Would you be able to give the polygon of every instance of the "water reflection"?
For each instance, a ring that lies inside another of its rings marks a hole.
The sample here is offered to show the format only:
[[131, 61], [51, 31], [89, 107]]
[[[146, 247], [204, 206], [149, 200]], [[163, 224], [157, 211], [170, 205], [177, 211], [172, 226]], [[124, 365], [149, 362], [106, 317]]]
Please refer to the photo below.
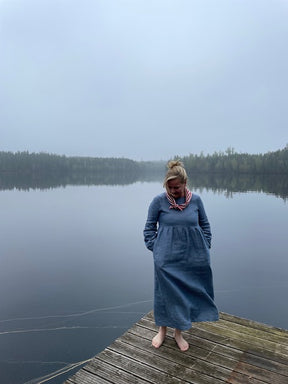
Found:
[[100, 173], [94, 172], [71, 172], [65, 175], [61, 175], [54, 173], [40, 173], [36, 174], [30, 173], [0, 172], [0, 190], [11, 190], [15, 189], [19, 190], [50, 189], [61, 187], [87, 185], [85, 186], [109, 185], [113, 186], [120, 185], [127, 185], [132, 184], [138, 181], [157, 181], [162, 180], [164, 173], [157, 171], [142, 171], [137, 174], [135, 172], [111, 169], [109, 172], [104, 172]]
[[218, 193], [224, 193], [227, 198], [232, 198], [234, 193], [239, 192], [250, 192], [248, 191], [262, 192], [275, 195], [276, 197], [280, 197], [286, 201], [288, 196], [288, 177], [281, 175], [271, 175], [267, 174], [263, 175], [255, 174], [237, 174], [233, 175], [217, 174], [194, 174], [189, 176], [192, 189], [195, 188], [211, 190]]
[[[30, 176], [12, 173], [0, 174], [0, 190], [11, 190], [15, 189], [19, 190], [42, 189], [46, 190], [61, 187], [83, 185], [97, 186], [98, 185], [128, 185], [137, 182], [150, 182], [155, 181], [162, 182], [165, 173], [157, 172], [136, 175], [128, 172], [111, 172], [104, 175], [98, 174], [85, 174], [73, 173], [65, 177], [60, 178], [56, 175], [47, 175], [41, 174], [37, 176], [30, 175]], [[263, 192], [274, 195], [281, 198], [286, 202], [288, 195], [288, 176], [283, 175], [263, 174], [216, 174], [198, 173], [189, 175], [190, 185], [191, 190], [196, 188], [201, 191], [204, 189], [211, 190], [216, 193], [223, 193], [228, 198], [233, 198], [233, 194], [237, 192], [246, 192], [250, 191]]]

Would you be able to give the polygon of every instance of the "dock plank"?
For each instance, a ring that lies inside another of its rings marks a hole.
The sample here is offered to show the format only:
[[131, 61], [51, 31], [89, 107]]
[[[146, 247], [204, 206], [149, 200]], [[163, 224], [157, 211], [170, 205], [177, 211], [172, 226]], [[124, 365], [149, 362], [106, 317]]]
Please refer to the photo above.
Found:
[[116, 367], [112, 364], [100, 359], [95, 359], [91, 362], [92, 363], [83, 368], [87, 371], [104, 379], [109, 378], [111, 384], [111, 381], [120, 384], [134, 383], [135, 384], [147, 384], [147, 381], [140, 378], [134, 375], [129, 372], [123, 370]]
[[[242, 357], [243, 351], [239, 349], [232, 348], [228, 346], [222, 344], [218, 344], [208, 339], [194, 335], [193, 332], [189, 332], [189, 334], [185, 334], [185, 336], [190, 345], [189, 354], [193, 349], [198, 357], [207, 355], [202, 350], [210, 352], [212, 349], [213, 353], [211, 356], [219, 355], [223, 362], [225, 358], [232, 358], [238, 361]], [[256, 365], [257, 367], [271, 370], [273, 372], [280, 373], [281, 375], [288, 376], [288, 368], [287, 364], [282, 364], [268, 359], [263, 356], [258, 356], [250, 353], [246, 351], [246, 355], [249, 356], [249, 360], [252, 365]], [[147, 322], [150, 324], [151, 330], [144, 328], [138, 323], [128, 331], [134, 332], [134, 327], [137, 328], [136, 332], [143, 338], [147, 337], [147, 338], [151, 337], [151, 331], [155, 330], [154, 331], [156, 335], [156, 328], [152, 322]]]
[[141, 319], [103, 351], [96, 356], [72, 377], [65, 381], [65, 384], [162, 384], [224, 384], [288, 384], [288, 331], [227, 314], [221, 313], [219, 322], [193, 323], [191, 330], [183, 332], [190, 346], [188, 351], [184, 353], [179, 350], [173, 337], [173, 330], [169, 329], [164, 344], [158, 350], [152, 347], [151, 340], [157, 331], [154, 322], [153, 313], [150, 312]]
[[[251, 364], [244, 362], [239, 367], [239, 355], [232, 357], [229, 354], [224, 356], [215, 352], [215, 345], [211, 344], [210, 349], [204, 349], [190, 343], [190, 349], [185, 353], [191, 358], [183, 360], [183, 353], [175, 347], [175, 341], [171, 338], [167, 338], [162, 349], [152, 351], [155, 355], [164, 357], [168, 360], [173, 361], [178, 364], [186, 366], [188, 368], [192, 366], [195, 371], [204, 373], [212, 371], [213, 367], [218, 369], [218, 373], [230, 372], [234, 370], [241, 375], [246, 375], [249, 377], [253, 375], [256, 379], [264, 381], [266, 383], [276, 383], [279, 375], [279, 365], [274, 366], [274, 371], [265, 369], [266, 365], [262, 363], [260, 366], [256, 365], [257, 369], [255, 369], [255, 364]], [[147, 353], [151, 351], [151, 341], [129, 332], [122, 336], [121, 341], [131, 344], [135, 349], [139, 348], [144, 349]], [[189, 365], [187, 366], [187, 360]], [[213, 376], [217, 373], [216, 371]]]
[[[123, 342], [122, 339], [114, 344], [113, 345], [113, 349], [117, 349], [119, 352], [123, 353], [124, 352], [126, 356], [133, 358], [133, 356], [137, 355], [137, 359], [140, 359], [142, 363], [149, 367], [157, 361], [157, 371], [162, 372], [179, 379], [196, 383], [214, 384], [218, 379], [223, 380], [223, 376], [225, 378], [230, 371], [221, 368], [217, 369], [212, 365], [207, 364], [206, 367], [202, 369], [194, 369], [198, 362], [196, 359], [189, 366], [181, 364], [179, 361], [176, 364], [175, 359], [167, 359], [164, 355], [158, 354], [159, 355], [154, 354], [151, 345], [148, 351]], [[212, 368], [215, 372], [212, 379], [211, 372]], [[210, 369], [210, 375], [205, 374], [205, 369], [209, 372]], [[162, 351], [165, 349], [163, 346]]]
[[155, 360], [152, 363], [150, 359], [150, 365], [143, 363], [142, 358], [139, 359], [136, 353], [134, 355], [135, 357], [133, 358], [122, 353], [119, 353], [110, 349], [110, 346], [100, 354], [99, 359], [107, 362], [109, 361], [113, 361], [113, 365], [119, 369], [123, 370], [132, 374], [137, 377], [152, 383], [163, 384], [169, 383], [174, 384], [179, 384], [182, 382], [180, 380], [158, 369], [158, 364], [155, 364]]
[[[192, 334], [203, 340], [208, 340], [222, 346], [227, 346], [236, 350], [249, 352], [257, 356], [264, 357], [269, 360], [275, 361], [287, 365], [287, 354], [279, 352], [275, 343], [272, 343], [264, 337], [260, 342], [257, 338], [246, 337], [244, 334], [240, 335], [233, 331], [228, 329], [225, 331], [215, 322], [211, 323], [203, 322], [201, 323], [194, 323], [190, 331], [188, 332], [184, 332], [186, 338], [187, 336]], [[151, 326], [152, 322], [151, 312], [146, 317], [142, 318], [139, 323], [147, 327]], [[267, 340], [268, 349], [265, 343]]]
[[224, 312], [220, 312], [220, 320], [223, 320], [231, 322], [233, 324], [237, 324], [247, 326], [250, 328], [253, 328], [257, 330], [261, 330], [265, 332], [271, 333], [284, 337], [288, 340], [288, 334], [287, 330], [262, 323], [257, 322], [252, 320], [243, 318], [225, 313]]

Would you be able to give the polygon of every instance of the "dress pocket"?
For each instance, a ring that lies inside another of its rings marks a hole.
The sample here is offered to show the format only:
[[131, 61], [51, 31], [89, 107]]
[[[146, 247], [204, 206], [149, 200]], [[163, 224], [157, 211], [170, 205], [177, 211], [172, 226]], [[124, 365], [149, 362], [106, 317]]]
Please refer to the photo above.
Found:
[[191, 231], [191, 240], [189, 256], [189, 262], [191, 266], [204, 266], [208, 264], [210, 259], [208, 245], [203, 233], [202, 234], [201, 228], [195, 228]]
[[199, 228], [195, 228], [195, 246], [199, 249], [208, 249], [208, 242], [205, 237], [202, 230]]

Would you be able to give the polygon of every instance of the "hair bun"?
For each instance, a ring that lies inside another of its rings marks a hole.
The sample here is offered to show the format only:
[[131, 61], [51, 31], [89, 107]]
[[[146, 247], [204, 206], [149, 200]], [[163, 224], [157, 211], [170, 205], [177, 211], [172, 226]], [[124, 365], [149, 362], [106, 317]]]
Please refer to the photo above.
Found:
[[183, 163], [179, 160], [172, 160], [168, 162], [167, 167], [169, 169], [173, 169], [175, 167], [180, 167], [184, 168], [184, 167]]
[[163, 185], [166, 189], [167, 187], [167, 182], [174, 179], [179, 178], [180, 182], [184, 184], [187, 180], [187, 174], [184, 167], [183, 163], [179, 160], [172, 160], [168, 162], [167, 166], [168, 170], [165, 177]]

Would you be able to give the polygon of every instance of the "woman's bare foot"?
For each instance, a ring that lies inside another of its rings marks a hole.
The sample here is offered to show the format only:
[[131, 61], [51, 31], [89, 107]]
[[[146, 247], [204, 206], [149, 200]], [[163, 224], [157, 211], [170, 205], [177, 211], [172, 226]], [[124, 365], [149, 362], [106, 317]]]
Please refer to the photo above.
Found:
[[164, 342], [167, 330], [167, 328], [162, 326], [160, 326], [159, 331], [156, 336], [152, 339], [152, 345], [156, 348], [160, 348], [163, 343]]
[[189, 349], [189, 345], [187, 341], [183, 338], [181, 331], [177, 329], [175, 329], [174, 333], [174, 337], [177, 344], [180, 350], [184, 352], [188, 350]]

